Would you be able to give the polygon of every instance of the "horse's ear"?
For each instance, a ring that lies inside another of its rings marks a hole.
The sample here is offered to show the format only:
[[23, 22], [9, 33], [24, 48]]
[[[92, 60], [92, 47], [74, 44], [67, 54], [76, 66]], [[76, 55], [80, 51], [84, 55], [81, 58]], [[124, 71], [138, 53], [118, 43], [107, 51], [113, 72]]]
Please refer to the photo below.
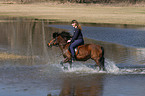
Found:
[[57, 32], [53, 33], [53, 38], [57, 38], [56, 37], [60, 35], [58, 34], [60, 33]]

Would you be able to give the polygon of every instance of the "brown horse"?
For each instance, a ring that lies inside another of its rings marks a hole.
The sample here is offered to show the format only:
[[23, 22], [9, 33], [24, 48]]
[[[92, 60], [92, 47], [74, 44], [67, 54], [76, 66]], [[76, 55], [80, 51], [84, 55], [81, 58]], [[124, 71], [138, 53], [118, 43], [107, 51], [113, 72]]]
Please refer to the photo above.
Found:
[[[76, 60], [79, 61], [85, 61], [91, 58], [92, 59], [94, 60], [99, 67], [99, 70], [103, 69], [104, 70], [105, 70], [104, 61], [105, 60], [104, 55], [104, 48], [99, 45], [93, 44], [87, 44], [79, 46], [78, 45], [78, 49], [75, 55], [76, 55]], [[71, 60], [71, 54], [69, 50], [70, 43], [67, 43], [67, 39], [68, 41], [71, 37], [70, 33], [64, 31], [60, 33], [57, 32], [53, 33], [53, 39], [47, 44], [49, 48], [50, 47], [53, 45], [58, 45], [62, 52], [65, 59], [62, 62], [61, 60], [61, 65], [63, 65], [63, 63], [68, 63], [66, 62], [70, 63], [70, 67], [72, 63]]]

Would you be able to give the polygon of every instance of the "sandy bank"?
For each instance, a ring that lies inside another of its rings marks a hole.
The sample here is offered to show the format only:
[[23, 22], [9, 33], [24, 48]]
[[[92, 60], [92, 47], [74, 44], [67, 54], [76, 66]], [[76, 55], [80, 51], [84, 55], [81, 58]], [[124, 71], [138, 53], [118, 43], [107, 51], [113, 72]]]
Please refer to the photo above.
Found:
[[120, 7], [108, 6], [110, 5], [105, 6], [94, 4], [87, 5], [85, 4], [72, 4], [68, 3], [64, 4], [50, 3], [44, 3], [26, 4], [4, 4], [0, 3], [0, 16], [20, 17], [36, 18], [41, 19], [48, 19], [62, 21], [69, 22], [73, 19], [77, 19], [79, 22], [94, 23], [101, 23], [120, 24], [126, 24], [141, 25], [145, 25], [145, 7], [134, 6], [124, 7]]

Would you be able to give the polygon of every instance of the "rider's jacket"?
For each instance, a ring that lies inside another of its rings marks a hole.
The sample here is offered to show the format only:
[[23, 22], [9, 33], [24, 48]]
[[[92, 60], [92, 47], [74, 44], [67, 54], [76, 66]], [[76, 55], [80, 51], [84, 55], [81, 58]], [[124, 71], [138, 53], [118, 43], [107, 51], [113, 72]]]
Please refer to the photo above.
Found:
[[83, 36], [81, 30], [77, 28], [74, 28], [73, 32], [74, 32], [71, 42], [73, 42], [78, 39], [83, 39]]

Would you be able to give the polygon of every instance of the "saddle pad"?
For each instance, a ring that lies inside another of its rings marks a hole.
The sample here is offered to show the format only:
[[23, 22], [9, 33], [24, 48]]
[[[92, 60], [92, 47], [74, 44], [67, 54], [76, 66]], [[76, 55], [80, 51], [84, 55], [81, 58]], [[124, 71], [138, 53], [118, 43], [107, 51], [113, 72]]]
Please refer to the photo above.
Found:
[[75, 54], [77, 52], [78, 48], [75, 48]]

